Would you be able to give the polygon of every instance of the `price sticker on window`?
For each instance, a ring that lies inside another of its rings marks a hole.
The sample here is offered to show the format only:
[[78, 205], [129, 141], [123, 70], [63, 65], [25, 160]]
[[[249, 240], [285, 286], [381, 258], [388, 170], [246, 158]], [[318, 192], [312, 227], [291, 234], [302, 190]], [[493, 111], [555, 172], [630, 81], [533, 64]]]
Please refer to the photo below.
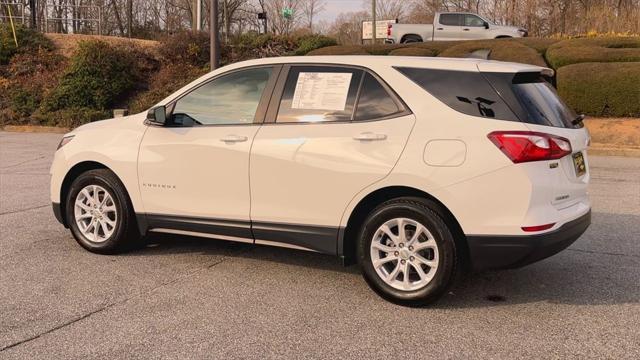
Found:
[[322, 110], [343, 111], [345, 110], [348, 95], [352, 77], [352, 73], [336, 73], [314, 72], [301, 72], [298, 77], [297, 83], [291, 105], [292, 109]]

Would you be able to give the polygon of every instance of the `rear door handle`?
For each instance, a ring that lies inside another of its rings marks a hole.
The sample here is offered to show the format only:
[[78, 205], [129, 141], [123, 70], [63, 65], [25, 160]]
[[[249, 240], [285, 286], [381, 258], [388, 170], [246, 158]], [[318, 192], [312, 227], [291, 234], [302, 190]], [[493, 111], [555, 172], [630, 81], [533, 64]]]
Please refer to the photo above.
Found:
[[370, 132], [363, 132], [353, 137], [353, 139], [361, 141], [374, 141], [385, 140], [388, 136], [384, 134], [377, 134]]
[[468, 28], [464, 28], [463, 31], [470, 31], [470, 29]]
[[228, 135], [224, 137], [219, 140], [226, 143], [234, 143], [247, 141], [249, 139], [245, 136], [233, 135]]

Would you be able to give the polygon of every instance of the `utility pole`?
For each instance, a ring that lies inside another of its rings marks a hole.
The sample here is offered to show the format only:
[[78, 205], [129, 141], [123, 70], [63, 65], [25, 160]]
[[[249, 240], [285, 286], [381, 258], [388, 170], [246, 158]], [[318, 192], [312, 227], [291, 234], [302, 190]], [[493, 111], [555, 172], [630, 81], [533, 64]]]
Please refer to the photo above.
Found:
[[214, 70], [219, 67], [220, 51], [219, 37], [218, 20], [218, 0], [211, 0], [210, 13], [210, 56], [211, 70]]
[[376, 22], [376, 0], [372, 0], [372, 43], [375, 44], [376, 42], [377, 29]]

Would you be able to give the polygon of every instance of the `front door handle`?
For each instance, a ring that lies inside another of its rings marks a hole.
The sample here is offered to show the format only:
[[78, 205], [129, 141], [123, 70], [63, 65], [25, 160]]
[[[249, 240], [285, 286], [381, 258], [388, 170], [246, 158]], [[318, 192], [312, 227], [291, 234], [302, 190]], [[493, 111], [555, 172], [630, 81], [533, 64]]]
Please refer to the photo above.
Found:
[[470, 31], [470, 29], [468, 28], [464, 28], [463, 31]]
[[228, 135], [224, 137], [219, 140], [226, 143], [234, 143], [247, 141], [249, 139], [245, 136], [233, 135]]
[[442, 28], [438, 28], [435, 30], [445, 30]]
[[384, 134], [378, 134], [370, 132], [363, 132], [353, 137], [354, 140], [365, 141], [374, 141], [385, 140], [388, 136]]

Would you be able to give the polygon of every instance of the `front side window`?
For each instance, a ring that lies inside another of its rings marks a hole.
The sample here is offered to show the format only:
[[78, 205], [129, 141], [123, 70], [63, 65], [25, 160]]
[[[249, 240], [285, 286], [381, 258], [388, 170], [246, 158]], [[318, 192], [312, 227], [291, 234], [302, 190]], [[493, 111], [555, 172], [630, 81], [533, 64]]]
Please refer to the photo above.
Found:
[[289, 72], [281, 100], [276, 121], [278, 123], [299, 123], [341, 121], [351, 121], [353, 114], [358, 90], [363, 72], [362, 70], [349, 68], [316, 66], [293, 66]]
[[479, 17], [475, 15], [467, 15], [469, 14], [465, 15], [465, 26], [472, 27], [483, 27], [484, 25], [484, 20]]
[[463, 15], [461, 14], [441, 14], [439, 20], [440, 18], [440, 24], [448, 26], [462, 26], [463, 21]]
[[264, 90], [272, 72], [272, 68], [266, 67], [237, 71], [217, 78], [197, 88], [178, 100], [173, 108], [171, 120], [174, 126], [213, 125], [225, 125], [252, 124]]
[[402, 111], [392, 97], [377, 79], [372, 75], [366, 72], [362, 85], [355, 115], [355, 120], [369, 120], [392, 116]]

